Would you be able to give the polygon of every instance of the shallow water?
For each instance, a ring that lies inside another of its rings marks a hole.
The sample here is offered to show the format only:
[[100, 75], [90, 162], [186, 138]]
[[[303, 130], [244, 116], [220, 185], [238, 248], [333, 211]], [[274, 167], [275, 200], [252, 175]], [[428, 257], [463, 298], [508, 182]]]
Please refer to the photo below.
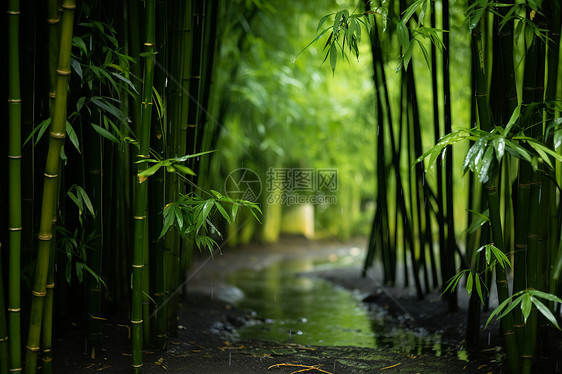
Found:
[[308, 345], [349, 346], [383, 349], [417, 355], [431, 352], [437, 356], [443, 354], [440, 334], [430, 334], [423, 329], [413, 330], [389, 324], [384, 311], [380, 309], [370, 311], [358, 301], [358, 297], [349, 291], [339, 288], [321, 279], [301, 275], [307, 272], [337, 266], [351, 266], [355, 264], [344, 257], [332, 260], [288, 259], [276, 262], [270, 266], [261, 270], [242, 270], [229, 275], [229, 282], [242, 290], [246, 296], [235, 305], [241, 309], [252, 310], [262, 322], [247, 326], [239, 330], [240, 337], [279, 342], [291, 342]]

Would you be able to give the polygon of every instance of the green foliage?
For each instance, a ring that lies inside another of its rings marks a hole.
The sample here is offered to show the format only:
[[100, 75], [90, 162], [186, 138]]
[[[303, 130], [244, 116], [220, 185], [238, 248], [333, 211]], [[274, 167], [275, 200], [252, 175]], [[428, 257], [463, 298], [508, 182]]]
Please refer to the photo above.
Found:
[[504, 127], [496, 126], [490, 133], [476, 128], [470, 129], [463, 129], [446, 135], [433, 147], [424, 153], [417, 159], [416, 163], [422, 162], [429, 157], [429, 161], [425, 168], [431, 168], [439, 156], [444, 153], [447, 146], [456, 144], [464, 140], [471, 140], [475, 142], [467, 152], [463, 165], [463, 172], [470, 170], [476, 174], [481, 183], [485, 183], [496, 175], [503, 157], [506, 151], [514, 157], [530, 163], [535, 171], [546, 165], [552, 170], [554, 166], [551, 160], [562, 161], [562, 156], [556, 152], [557, 146], [553, 150], [547, 145], [548, 137], [552, 135], [558, 147], [562, 142], [561, 126], [562, 122], [557, 118], [551, 121], [544, 139], [535, 139], [524, 135], [524, 130], [520, 124], [525, 123], [535, 110], [550, 106], [534, 104], [529, 106], [521, 114], [521, 106], [516, 107], [508, 123]]
[[259, 221], [257, 213], [262, 213], [258, 205], [248, 201], [238, 199], [234, 199], [221, 195], [218, 191], [211, 190], [212, 194], [210, 198], [206, 199], [192, 193], [181, 195], [177, 201], [169, 204], [164, 208], [163, 215], [163, 228], [159, 238], [161, 238], [173, 228], [177, 229], [181, 236], [187, 239], [194, 238], [196, 245], [200, 250], [206, 247], [212, 255], [214, 248], [219, 246], [211, 235], [222, 237], [221, 233], [213, 223], [210, 218], [214, 213], [218, 212], [229, 224], [235, 221], [238, 213], [239, 207], [246, 207], [254, 217], [255, 219]]
[[551, 323], [560, 330], [560, 327], [555, 317], [551, 311], [540, 299], [543, 299], [551, 302], [562, 303], [562, 299], [552, 294], [532, 289], [525, 289], [514, 294], [509, 298], [500, 304], [490, 315], [486, 323], [486, 327], [496, 315], [498, 320], [504, 317], [519, 305], [525, 322], [525, 324], [531, 312], [533, 306]]

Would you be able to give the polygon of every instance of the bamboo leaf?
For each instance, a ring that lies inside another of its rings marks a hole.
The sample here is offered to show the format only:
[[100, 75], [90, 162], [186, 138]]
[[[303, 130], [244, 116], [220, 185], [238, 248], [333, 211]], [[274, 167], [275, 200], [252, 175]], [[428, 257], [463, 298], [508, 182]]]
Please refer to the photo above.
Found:
[[88, 210], [92, 215], [94, 218], [95, 216], [95, 212], [92, 204], [91, 201], [86, 192], [81, 186], [76, 185], [75, 187], [76, 191], [80, 194], [82, 200], [85, 204]]
[[92, 128], [100, 135], [105, 138], [109, 140], [118, 144], [120, 143], [119, 139], [116, 137], [110, 132], [102, 127], [97, 125], [93, 123], [91, 123]]
[[24, 145], [32, 138], [35, 133], [39, 132], [39, 133], [35, 141], [35, 145], [37, 144], [43, 134], [50, 125], [51, 121], [51, 117], [49, 117], [41, 122], [38, 126], [37, 125], [26, 139], [23, 145]]
[[470, 271], [468, 274], [466, 285], [466, 288], [468, 295], [471, 295], [473, 286], [473, 273]]
[[78, 138], [75, 131], [74, 130], [71, 125], [67, 120], [66, 122], [66, 132], [68, 136], [70, 141], [74, 146], [78, 152], [78, 153], [82, 153], [80, 151]]
[[526, 323], [531, 311], [532, 303], [531, 295], [527, 292], [525, 292], [522, 296], [521, 306], [521, 310], [523, 314], [524, 319], [524, 323]]
[[221, 202], [215, 201], [215, 205], [217, 209], [220, 213], [226, 220], [230, 225], [231, 222], [230, 217], [229, 215], [224, 208], [220, 203]]
[[81, 263], [82, 265], [81, 264], [82, 269], [86, 270], [96, 281], [96, 282], [101, 283], [107, 290], [108, 288], [106, 284], [102, 278], [97, 274], [85, 263]]
[[560, 327], [557, 322], [556, 319], [550, 310], [539, 300], [535, 298], [531, 299], [541, 314], [549, 320], [556, 328], [560, 330]]
[[515, 123], [516, 123], [520, 116], [521, 104], [519, 104], [514, 110], [510, 118], [510, 119], [506, 125], [504, 134], [506, 137]]
[[235, 221], [236, 219], [239, 207], [239, 205], [237, 204], [233, 204], [232, 209], [232, 220]]
[[513, 301], [498, 317], [498, 319], [500, 319], [504, 317], [511, 312], [514, 308], [520, 304], [523, 298], [522, 297], [521, 295], [514, 300]]
[[337, 50], [336, 43], [332, 43], [329, 54], [330, 56], [330, 63], [333, 74], [335, 74], [335, 70], [337, 62]]
[[482, 293], [480, 277], [479, 277], [478, 273], [475, 273], [475, 282], [477, 293], [482, 304], [484, 304], [484, 301]]
[[532, 295], [533, 296], [542, 298], [553, 302], [562, 303], [562, 299], [552, 294], [536, 290], [528, 290], [528, 293]]
[[151, 176], [157, 172], [163, 165], [159, 162], [152, 166], [147, 169], [144, 170], [139, 173], [138, 174], [139, 177], [141, 177], [145, 178]]
[[488, 318], [486, 324], [485, 323], [485, 328], [487, 327], [489, 323], [493, 320], [493, 318], [505, 308], [511, 300], [516, 294], [515, 293], [512, 297], [508, 298], [505, 300], [493, 311], [492, 312]]
[[179, 164], [174, 164], [173, 167], [177, 170], [184, 174], [191, 175], [195, 176], [196, 175], [189, 167]]

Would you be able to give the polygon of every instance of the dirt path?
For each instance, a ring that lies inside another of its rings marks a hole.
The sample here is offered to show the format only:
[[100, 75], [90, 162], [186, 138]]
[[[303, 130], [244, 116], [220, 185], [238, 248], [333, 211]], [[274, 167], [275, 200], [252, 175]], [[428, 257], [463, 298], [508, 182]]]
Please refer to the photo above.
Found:
[[[145, 351], [145, 373], [204, 373], [217, 374], [278, 373], [282, 374], [299, 372], [343, 374], [364, 373], [503, 373], [502, 365], [497, 361], [497, 340], [492, 335], [489, 346], [469, 362], [458, 360], [456, 345], [462, 340], [465, 316], [464, 311], [451, 315], [447, 314], [437, 295], [429, 296], [429, 302], [421, 303], [406, 290], [385, 288], [384, 293], [373, 279], [362, 279], [359, 273], [360, 260], [355, 268], [317, 271], [305, 276], [320, 277], [362, 295], [370, 294], [373, 305], [387, 309], [390, 322], [404, 323], [403, 313], [396, 303], [396, 299], [413, 317], [409, 322], [413, 328], [421, 326], [442, 331], [445, 344], [453, 343], [450, 349], [445, 348], [440, 357], [430, 354], [416, 355], [353, 347], [304, 346], [292, 344], [242, 340], [237, 337], [236, 329], [257, 319], [252, 313], [234, 308], [232, 302], [240, 297], [239, 291], [227, 284], [226, 277], [229, 272], [245, 268], [258, 270], [286, 256], [303, 256], [358, 255], [354, 247], [360, 248], [364, 243], [313, 242], [293, 238], [274, 245], [229, 249], [211, 259], [204, 254], [197, 257], [188, 278], [187, 297], [180, 312], [178, 336], [169, 340], [168, 349], [164, 352]], [[55, 373], [129, 373], [130, 346], [126, 324], [109, 321], [104, 326], [104, 350], [97, 353], [95, 359], [84, 355], [85, 332], [78, 328], [68, 330], [64, 339], [55, 342]]]

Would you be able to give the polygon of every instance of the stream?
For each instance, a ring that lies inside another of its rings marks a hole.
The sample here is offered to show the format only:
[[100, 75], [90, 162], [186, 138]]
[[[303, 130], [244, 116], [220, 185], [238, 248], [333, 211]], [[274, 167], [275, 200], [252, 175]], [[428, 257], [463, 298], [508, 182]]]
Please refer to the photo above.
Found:
[[[328, 258], [317, 259], [301, 258], [287, 258], [279, 260], [260, 270], [245, 269], [236, 271], [228, 276], [228, 282], [242, 290], [245, 296], [235, 304], [238, 309], [250, 310], [256, 321], [238, 331], [242, 338], [263, 340], [284, 343], [289, 342], [307, 345], [342, 346], [349, 346], [388, 350], [415, 355], [431, 353], [438, 357], [443, 353], [440, 334], [431, 334], [423, 329], [408, 329], [389, 322], [388, 315], [384, 309], [373, 306], [370, 309], [360, 301], [362, 297], [314, 276], [314, 272], [328, 269], [357, 266], [350, 256], [332, 256]], [[456, 353], [460, 359], [467, 359], [466, 352], [460, 351]]]

